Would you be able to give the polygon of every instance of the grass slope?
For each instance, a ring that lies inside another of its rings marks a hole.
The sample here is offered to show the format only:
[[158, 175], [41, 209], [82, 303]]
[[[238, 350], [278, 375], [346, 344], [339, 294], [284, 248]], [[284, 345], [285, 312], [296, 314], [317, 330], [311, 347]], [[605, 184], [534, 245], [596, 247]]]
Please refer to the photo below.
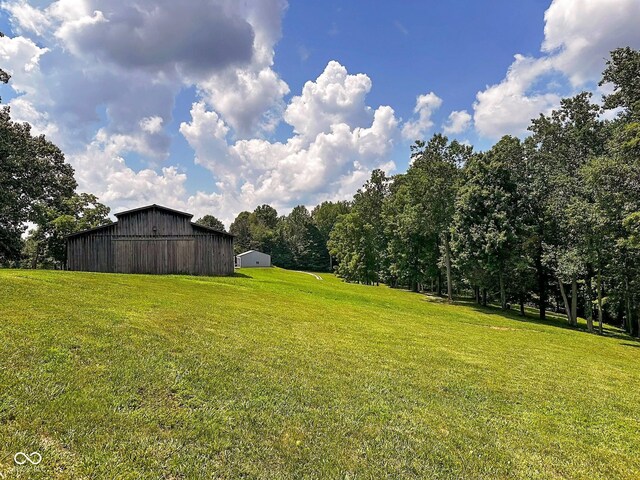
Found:
[[[231, 278], [120, 275], [67, 272], [0, 270], [0, 472], [7, 478], [279, 478], [640, 478], [640, 343], [623, 336], [598, 337], [550, 323], [530, 322], [469, 306], [448, 306], [405, 291], [345, 284], [327, 274], [322, 282], [309, 275], [273, 269], [243, 271], [244, 275]], [[17, 451], [42, 453], [40, 465], [13, 465], [13, 456]]]

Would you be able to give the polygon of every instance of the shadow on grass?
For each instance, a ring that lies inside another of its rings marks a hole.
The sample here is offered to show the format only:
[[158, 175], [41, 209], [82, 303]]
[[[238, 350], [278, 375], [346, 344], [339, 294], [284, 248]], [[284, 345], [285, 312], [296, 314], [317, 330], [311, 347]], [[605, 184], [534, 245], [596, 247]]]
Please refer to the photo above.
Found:
[[[497, 306], [490, 305], [486, 306], [478, 305], [473, 299], [463, 299], [459, 298], [454, 300], [454, 305], [463, 305], [483, 314], [499, 316], [520, 322], [549, 326], [586, 333], [589, 333], [585, 320], [582, 320], [577, 327], [569, 326], [564, 315], [547, 311], [545, 320], [541, 320], [537, 311], [531, 308], [526, 308], [526, 316], [521, 316], [517, 310], [508, 310], [504, 311]], [[633, 342], [624, 345], [640, 348], [640, 339], [631, 336], [619, 328], [605, 324], [603, 327], [603, 337], [608, 337]], [[597, 324], [594, 323], [594, 334], [599, 334]], [[436, 301], [440, 301], [440, 297], [435, 297]], [[442, 301], [447, 301], [443, 297]]]
[[244, 273], [242, 273], [235, 271], [232, 277], [237, 278], [253, 278], [253, 277]]

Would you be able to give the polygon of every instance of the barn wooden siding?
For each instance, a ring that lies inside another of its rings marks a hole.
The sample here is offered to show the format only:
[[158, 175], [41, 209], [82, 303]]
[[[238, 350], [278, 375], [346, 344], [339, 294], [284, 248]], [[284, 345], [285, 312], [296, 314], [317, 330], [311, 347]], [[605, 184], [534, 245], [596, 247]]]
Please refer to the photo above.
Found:
[[72, 270], [125, 273], [212, 275], [232, 275], [234, 270], [233, 236], [194, 224], [190, 221], [191, 215], [155, 205], [117, 214], [118, 221], [111, 225], [78, 233], [67, 238], [67, 269]]

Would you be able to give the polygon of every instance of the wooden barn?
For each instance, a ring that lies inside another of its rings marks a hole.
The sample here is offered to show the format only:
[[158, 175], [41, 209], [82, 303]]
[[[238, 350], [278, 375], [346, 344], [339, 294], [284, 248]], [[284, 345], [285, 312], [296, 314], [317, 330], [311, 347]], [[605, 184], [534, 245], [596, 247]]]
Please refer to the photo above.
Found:
[[67, 237], [67, 270], [125, 273], [213, 275], [233, 275], [234, 268], [233, 235], [190, 222], [193, 215], [154, 204], [115, 214], [117, 221], [112, 224], [78, 232]]

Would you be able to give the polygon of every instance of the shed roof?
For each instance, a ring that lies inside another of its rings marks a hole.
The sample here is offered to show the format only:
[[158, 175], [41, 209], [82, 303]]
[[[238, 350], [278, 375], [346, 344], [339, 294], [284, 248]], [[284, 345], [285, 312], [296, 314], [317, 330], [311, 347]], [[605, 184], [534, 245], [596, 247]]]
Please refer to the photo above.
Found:
[[247, 251], [237, 255], [235, 256], [240, 257], [246, 255], [250, 253], [259, 253], [264, 255], [268, 255], [269, 257], [269, 254], [255, 250], [250, 250], [248, 251]]

